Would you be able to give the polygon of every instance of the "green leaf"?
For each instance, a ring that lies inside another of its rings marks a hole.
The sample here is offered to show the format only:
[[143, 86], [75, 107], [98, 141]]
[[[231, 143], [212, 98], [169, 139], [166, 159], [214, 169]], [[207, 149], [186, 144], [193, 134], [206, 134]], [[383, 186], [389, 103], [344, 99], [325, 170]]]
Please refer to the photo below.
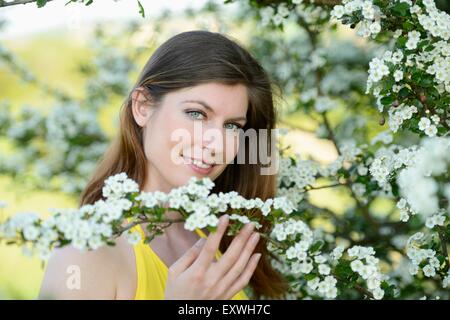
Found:
[[395, 197], [399, 197], [400, 195], [400, 193], [399, 188], [397, 184], [394, 184], [394, 186], [392, 186], [392, 192]]
[[418, 70], [414, 70], [412, 74], [411, 79], [415, 82], [416, 82], [420, 81], [423, 76], [423, 73], [422, 72]]
[[319, 240], [313, 244], [310, 249], [310, 252], [313, 253], [319, 250], [323, 247], [324, 243], [322, 240]]
[[145, 12], [143, 7], [140, 1], [138, 0], [137, 1], [139, 8], [139, 12], [144, 19], [145, 17]]
[[46, 5], [46, 4], [48, 0], [37, 0], [36, 3], [38, 8], [40, 8]]
[[407, 15], [409, 9], [409, 5], [407, 3], [403, 2], [397, 2], [392, 8], [392, 12], [393, 10], [394, 15], [398, 16], [402, 16], [403, 17]]
[[431, 51], [435, 49], [434, 45], [428, 45], [428, 46], [423, 50], [428, 52]]
[[305, 280], [309, 281], [314, 279], [315, 277], [316, 279], [316, 274], [315, 274], [309, 273], [311, 274], [308, 274], [304, 276]]
[[408, 88], [404, 87], [398, 92], [398, 97], [401, 99], [403, 99], [409, 95], [409, 93], [410, 93]]
[[429, 41], [425, 39], [425, 40], [420, 41], [418, 44], [417, 48], [421, 49], [428, 45], [429, 43]]
[[439, 261], [442, 266], [445, 262], [446, 258], [444, 255], [440, 254], [437, 256], [437, 258]]
[[392, 96], [387, 96], [382, 98], [381, 98], [380, 102], [384, 105], [389, 105], [393, 103], [394, 101], [394, 97]]
[[407, 38], [404, 36], [400, 36], [397, 41], [398, 46], [400, 47], [404, 47], [407, 41]]
[[434, 82], [433, 79], [434, 78], [427, 77], [425, 78], [420, 79], [419, 84], [420, 86], [424, 87], [428, 87], [432, 86]]
[[414, 24], [409, 21], [405, 21], [403, 24], [403, 28], [407, 31], [411, 31], [415, 29], [415, 28]]
[[[430, 95], [432, 97], [436, 98], [436, 99], [440, 97], [440, 95], [436, 88], [437, 87], [432, 86], [428, 88], [425, 94], [426, 94], [429, 99]], [[449, 102], [446, 102], [446, 104], [443, 100], [444, 105], [449, 104]], [[430, 78], [431, 81], [433, 81], [433, 78]]]
[[354, 274], [350, 266], [350, 262], [346, 260], [342, 260], [336, 267], [335, 270], [336, 274], [341, 277], [345, 279], [346, 279], [352, 275]]
[[385, 298], [393, 297], [394, 296], [394, 292], [396, 288], [396, 286], [392, 284], [391, 285], [385, 281], [383, 281], [380, 286], [385, 292]]
[[384, 86], [383, 91], [390, 92], [392, 88], [395, 83], [394, 79], [393, 78], [389, 78], [385, 81], [385, 85]]

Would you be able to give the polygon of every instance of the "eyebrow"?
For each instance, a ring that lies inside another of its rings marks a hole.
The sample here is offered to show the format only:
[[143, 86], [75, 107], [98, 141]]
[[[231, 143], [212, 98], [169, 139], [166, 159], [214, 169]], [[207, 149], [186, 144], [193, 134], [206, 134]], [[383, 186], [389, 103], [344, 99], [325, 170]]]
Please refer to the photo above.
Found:
[[[216, 113], [215, 112], [211, 106], [210, 106], [205, 102], [201, 100], [185, 100], [180, 103], [197, 103], [201, 105], [211, 112], [214, 113]], [[234, 117], [236, 118], [232, 118], [228, 119], [231, 120], [235, 121], [242, 120], [247, 121], [247, 118], [245, 117]]]

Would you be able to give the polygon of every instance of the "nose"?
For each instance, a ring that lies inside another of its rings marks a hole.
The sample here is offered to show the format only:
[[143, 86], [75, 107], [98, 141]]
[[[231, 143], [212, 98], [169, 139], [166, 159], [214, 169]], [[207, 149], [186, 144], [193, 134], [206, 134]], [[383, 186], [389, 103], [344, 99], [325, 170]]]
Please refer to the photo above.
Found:
[[208, 127], [204, 130], [202, 140], [203, 158], [208, 162], [220, 163], [221, 159], [219, 158], [222, 156], [224, 148], [224, 137], [222, 131], [215, 128]]

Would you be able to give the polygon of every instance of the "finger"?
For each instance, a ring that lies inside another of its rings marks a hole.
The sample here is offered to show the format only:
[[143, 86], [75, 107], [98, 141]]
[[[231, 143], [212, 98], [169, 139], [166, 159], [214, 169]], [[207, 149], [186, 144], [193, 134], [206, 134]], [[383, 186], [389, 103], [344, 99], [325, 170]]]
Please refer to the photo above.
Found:
[[218, 226], [215, 232], [209, 234], [207, 238], [206, 242], [201, 251], [197, 259], [193, 264], [204, 271], [206, 271], [212, 262], [219, 247], [221, 239], [228, 225], [229, 219], [229, 215], [225, 215], [220, 218]]
[[230, 299], [249, 284], [249, 282], [256, 268], [261, 257], [261, 253], [257, 253], [252, 256], [247, 265], [244, 271], [234, 284], [229, 289], [225, 295], [226, 299]]
[[179, 274], [183, 272], [191, 266], [200, 253], [202, 248], [207, 240], [204, 238], [200, 238], [191, 248], [176, 261], [170, 266], [169, 271], [173, 272], [175, 274]]
[[[222, 256], [219, 261], [215, 266], [215, 270], [214, 274], [219, 278], [221, 278], [230, 271], [230, 270], [235, 264], [237, 260], [241, 257], [249, 240], [249, 239], [253, 232], [254, 228], [254, 223], [248, 223], [239, 233], [233, 240], [227, 250]], [[247, 257], [244, 263], [244, 267], [251, 253], [249, 252]]]
[[243, 272], [248, 264], [251, 257], [260, 238], [260, 236], [258, 233], [254, 233], [247, 242], [245, 246], [244, 250], [242, 250], [240, 255], [237, 261], [225, 275], [222, 279], [220, 285], [222, 287], [225, 289], [230, 287], [239, 277]]

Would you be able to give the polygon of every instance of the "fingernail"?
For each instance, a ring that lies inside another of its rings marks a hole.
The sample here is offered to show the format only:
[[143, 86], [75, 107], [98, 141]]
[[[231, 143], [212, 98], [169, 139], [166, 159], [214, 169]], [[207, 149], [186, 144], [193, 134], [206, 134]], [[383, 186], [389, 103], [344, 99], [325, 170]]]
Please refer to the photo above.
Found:
[[257, 243], [259, 241], [259, 237], [260, 237], [259, 233], [254, 233], [252, 236], [252, 240], [251, 238], [252, 243]]
[[222, 222], [224, 225], [227, 221], [228, 223], [229, 217], [229, 216], [230, 215], [226, 214], [222, 216]]
[[256, 261], [259, 262], [260, 259], [262, 255], [263, 254], [259, 253], [255, 255], [257, 255]]
[[206, 240], [205, 238], [201, 238], [196, 242], [195, 246], [199, 247], [203, 245], [203, 244]]
[[252, 223], [248, 223], [246, 226], [246, 230], [251, 231], [254, 229], [254, 224]]

